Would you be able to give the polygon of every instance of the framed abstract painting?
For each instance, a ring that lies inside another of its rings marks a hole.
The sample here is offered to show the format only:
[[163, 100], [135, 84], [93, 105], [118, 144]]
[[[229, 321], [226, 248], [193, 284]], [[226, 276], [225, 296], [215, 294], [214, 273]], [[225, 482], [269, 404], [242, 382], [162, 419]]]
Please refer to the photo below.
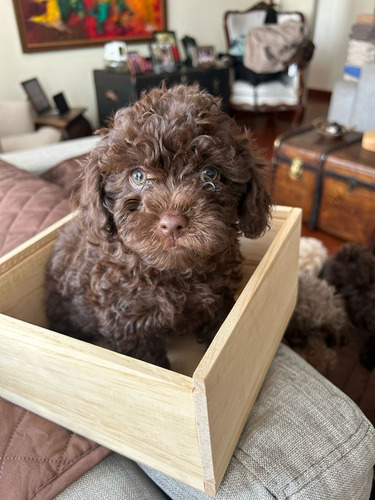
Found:
[[29, 52], [76, 48], [101, 45], [113, 40], [121, 40], [127, 42], [134, 42], [153, 41], [153, 32], [166, 30], [166, 0], [22, 0], [13, 0], [23, 51]]

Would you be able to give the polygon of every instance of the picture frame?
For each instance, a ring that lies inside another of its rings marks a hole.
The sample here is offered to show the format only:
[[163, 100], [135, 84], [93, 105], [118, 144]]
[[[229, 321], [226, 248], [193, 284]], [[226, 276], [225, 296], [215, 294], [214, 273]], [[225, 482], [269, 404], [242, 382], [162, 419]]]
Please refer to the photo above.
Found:
[[151, 59], [152, 61], [153, 71], [158, 74], [165, 72], [173, 72], [176, 68], [176, 64], [173, 53], [172, 46], [170, 43], [163, 44], [159, 43], [154, 43], [150, 45]]
[[35, 77], [28, 80], [21, 82], [21, 86], [22, 86], [29, 100], [32, 105], [34, 110], [38, 115], [46, 113], [52, 109], [50, 102], [47, 96], [38, 79]]
[[185, 61], [185, 65], [188, 66], [192, 66], [192, 61], [193, 57], [192, 56], [192, 52], [193, 48], [197, 46], [197, 44], [195, 38], [188, 36], [186, 36], [181, 40], [183, 45], [186, 57]]
[[215, 52], [213, 46], [197, 46], [191, 47], [192, 61], [193, 67], [212, 67], [215, 63]]
[[174, 31], [162, 30], [164, 31], [154, 31], [153, 36], [154, 43], [162, 45], [169, 44], [171, 45], [174, 59], [176, 65], [179, 65], [181, 62], [178, 46], [177, 39]]
[[99, 2], [67, 2], [67, 8], [62, 11], [59, 3], [52, 0], [37, 2], [33, 0], [13, 0], [17, 23], [22, 45], [23, 53], [31, 52], [68, 49], [103, 45], [108, 42], [116, 40], [132, 43], [147, 41], [152, 42], [154, 32], [166, 30], [166, 0], [145, 0], [141, 2], [134, 0], [126, 0], [123, 7], [118, 7], [108, 0]]

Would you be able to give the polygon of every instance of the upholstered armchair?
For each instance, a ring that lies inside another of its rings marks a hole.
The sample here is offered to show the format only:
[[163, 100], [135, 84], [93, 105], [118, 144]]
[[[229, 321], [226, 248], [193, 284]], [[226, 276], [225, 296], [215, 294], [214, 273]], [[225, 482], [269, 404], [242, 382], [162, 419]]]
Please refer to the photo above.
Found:
[[59, 142], [62, 137], [61, 130], [48, 126], [39, 127], [36, 131], [33, 119], [33, 111], [31, 105], [28, 101], [0, 101], [0, 152], [9, 152], [17, 150], [33, 148], [53, 143]]
[[[244, 11], [227, 11], [224, 15], [224, 27], [228, 51], [232, 61], [233, 71], [233, 80], [231, 84], [230, 105], [233, 110], [262, 112], [271, 111], [294, 111], [294, 121], [299, 122], [303, 114], [305, 88], [303, 77], [303, 69], [306, 64], [306, 50], [303, 56], [301, 51], [306, 49], [309, 42], [307, 60], [312, 57], [313, 45], [306, 36], [297, 53], [282, 65], [275, 66], [275, 72], [270, 68], [265, 72], [260, 74], [250, 70], [245, 66], [246, 62], [247, 38], [251, 30], [265, 26], [266, 17], [270, 12], [271, 3], [261, 2]], [[277, 12], [273, 11], [275, 24], [280, 25], [286, 22], [294, 21], [305, 30], [304, 17], [300, 12]], [[264, 53], [268, 51], [269, 47], [264, 47]]]

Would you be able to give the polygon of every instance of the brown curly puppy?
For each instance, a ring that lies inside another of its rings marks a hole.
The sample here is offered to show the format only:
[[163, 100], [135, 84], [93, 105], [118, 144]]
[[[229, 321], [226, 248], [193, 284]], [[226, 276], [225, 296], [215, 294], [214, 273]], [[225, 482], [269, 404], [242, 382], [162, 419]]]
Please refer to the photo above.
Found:
[[360, 356], [360, 361], [367, 369], [372, 370], [375, 366], [375, 257], [368, 249], [357, 243], [350, 242], [342, 245], [325, 263], [322, 270], [321, 275], [330, 285], [333, 285], [343, 298], [348, 316], [352, 324], [356, 329], [357, 334], [361, 341], [363, 346]]
[[220, 110], [218, 99], [197, 88], [178, 85], [169, 90], [164, 87], [143, 94], [133, 107], [119, 110], [115, 116], [112, 127], [100, 131], [102, 138], [91, 154], [78, 183], [73, 199], [73, 205], [77, 210], [77, 216], [60, 235], [47, 270], [47, 312], [51, 327], [57, 331], [81, 338], [95, 334], [104, 337], [110, 349], [163, 366], [169, 366], [165, 345], [167, 335], [194, 332], [200, 341], [209, 343], [233, 304], [233, 296], [240, 283], [241, 265], [238, 238], [241, 232], [250, 238], [256, 238], [265, 231], [269, 223], [271, 202], [264, 183], [260, 166], [252, 153], [250, 139], [229, 116]]
[[342, 344], [344, 329], [347, 319], [344, 302], [340, 294], [324, 280], [320, 279], [311, 272], [309, 265], [307, 269], [303, 269], [299, 271], [298, 292], [297, 303], [287, 327], [283, 340], [311, 364], [321, 372], [333, 367], [336, 361], [335, 347]]

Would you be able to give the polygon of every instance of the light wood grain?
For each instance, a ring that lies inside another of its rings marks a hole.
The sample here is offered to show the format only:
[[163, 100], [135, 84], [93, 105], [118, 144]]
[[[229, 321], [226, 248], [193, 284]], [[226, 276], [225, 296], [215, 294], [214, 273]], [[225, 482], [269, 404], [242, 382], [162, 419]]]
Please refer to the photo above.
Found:
[[203, 489], [203, 477], [200, 452], [198, 442], [192, 393], [193, 385], [191, 378], [55, 333], [14, 319], [1, 314], [0, 350], [1, 354], [0, 373], [0, 390], [3, 397], [40, 415], [129, 457], [159, 470], [197, 488]]
[[216, 492], [280, 340], [294, 305], [297, 287], [297, 274], [300, 225], [300, 210], [287, 207], [277, 207], [274, 213], [271, 230], [258, 240], [241, 239], [241, 249], [245, 258], [244, 271], [244, 289], [207, 352], [190, 339], [173, 339], [168, 346], [174, 372], [169, 371], [47, 330], [44, 309], [44, 269], [58, 231], [73, 215], [67, 217], [0, 260], [0, 319], [0, 395], [95, 441], [212, 495]]
[[274, 236], [273, 241], [212, 343], [193, 376], [196, 390], [194, 394], [198, 422], [205, 422], [205, 425], [198, 425], [206, 484], [206, 491], [211, 494], [216, 491], [224, 474], [236, 444], [283, 334], [295, 304], [297, 290], [298, 268], [298, 254], [301, 219], [301, 210], [291, 208], [282, 227]]
[[0, 258], [0, 312], [39, 326], [47, 326], [44, 303], [44, 283], [45, 279], [44, 270], [52, 249], [53, 244], [61, 227], [67, 223], [74, 215], [70, 214], [26, 242]]

